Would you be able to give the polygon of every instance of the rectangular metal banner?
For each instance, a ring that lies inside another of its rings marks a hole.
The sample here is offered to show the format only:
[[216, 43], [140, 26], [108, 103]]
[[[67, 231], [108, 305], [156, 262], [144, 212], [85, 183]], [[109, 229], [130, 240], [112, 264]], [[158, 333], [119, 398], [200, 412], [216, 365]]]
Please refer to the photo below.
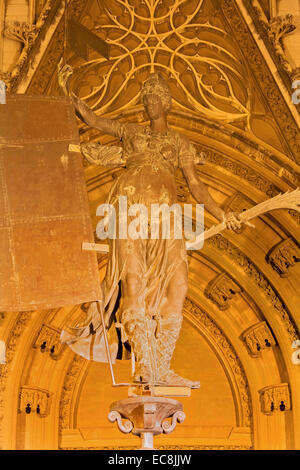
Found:
[[22, 311], [60, 307], [101, 299], [96, 253], [81, 250], [83, 242], [94, 243], [94, 238], [91, 223], [83, 169], [79, 152], [69, 152], [69, 144], [79, 145], [79, 135], [73, 108], [68, 98], [20, 95], [6, 96], [6, 104], [0, 104], [0, 311]]

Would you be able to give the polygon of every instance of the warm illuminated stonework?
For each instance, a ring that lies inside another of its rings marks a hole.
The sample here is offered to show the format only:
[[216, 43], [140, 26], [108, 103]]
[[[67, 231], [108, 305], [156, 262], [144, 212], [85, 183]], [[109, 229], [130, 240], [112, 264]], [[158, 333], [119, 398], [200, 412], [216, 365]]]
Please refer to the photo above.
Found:
[[[87, 62], [68, 49], [65, 57], [74, 70], [69, 87], [99, 115], [126, 123], [149, 125], [140, 98], [141, 86], [151, 72], [160, 72], [170, 85], [174, 105], [168, 117], [169, 127], [190, 139], [197, 152], [197, 174], [224, 211], [243, 212], [268, 199], [300, 187], [300, 106], [292, 102], [293, 83], [300, 78], [299, 2], [288, 0], [193, 0], [189, 1], [119, 0], [69, 0], [69, 15], [107, 42], [111, 56], [109, 61], [90, 48]], [[155, 437], [157, 449], [300, 449], [300, 366], [292, 362], [293, 343], [300, 339], [299, 292], [299, 212], [277, 210], [252, 220], [255, 228], [244, 226], [237, 233], [226, 231], [209, 239], [202, 250], [188, 253], [189, 289], [184, 306], [181, 332], [171, 364], [180, 375], [200, 380], [202, 388], [180, 399], [186, 418], [172, 433]], [[60, 343], [60, 333], [67, 326], [84, 324], [89, 305], [71, 305], [67, 307], [24, 312], [0, 311], [0, 340], [5, 342], [5, 359], [0, 361], [0, 448], [8, 449], [139, 449], [139, 437], [122, 434], [107, 418], [111, 404], [127, 398], [127, 388], [112, 388], [107, 365], [87, 360]], [[57, 66], [64, 53], [64, 17], [61, 0], [4, 0], [0, 5], [0, 80], [5, 81], [7, 93], [61, 96], [57, 76]], [[103, 202], [122, 172], [121, 168], [99, 166], [85, 158], [83, 162], [93, 231], [97, 225], [96, 208]], [[119, 146], [120, 141], [78, 121], [82, 144], [98, 143]], [[194, 201], [179, 168], [175, 173], [178, 200], [182, 204]], [[117, 361], [114, 367], [117, 381], [127, 383], [131, 374], [131, 361]], [[100, 280], [104, 280], [108, 255], [98, 254]], [[204, 225], [209, 228], [218, 221], [207, 212]], [[3, 225], [0, 213], [0, 234]]]

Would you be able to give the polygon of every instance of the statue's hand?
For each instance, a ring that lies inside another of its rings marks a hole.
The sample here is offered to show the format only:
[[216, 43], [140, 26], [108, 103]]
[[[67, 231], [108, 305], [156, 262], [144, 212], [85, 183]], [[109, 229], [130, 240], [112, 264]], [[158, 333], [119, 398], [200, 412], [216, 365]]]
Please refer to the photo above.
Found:
[[226, 225], [226, 228], [235, 231], [239, 231], [241, 228], [243, 223], [240, 219], [239, 215], [237, 213], [233, 212], [228, 212], [230, 213], [224, 214], [223, 219]]
[[73, 70], [71, 66], [67, 64], [63, 66], [63, 59], [61, 59], [58, 65], [58, 82], [65, 95], [68, 96], [67, 84], [69, 77], [73, 74]]

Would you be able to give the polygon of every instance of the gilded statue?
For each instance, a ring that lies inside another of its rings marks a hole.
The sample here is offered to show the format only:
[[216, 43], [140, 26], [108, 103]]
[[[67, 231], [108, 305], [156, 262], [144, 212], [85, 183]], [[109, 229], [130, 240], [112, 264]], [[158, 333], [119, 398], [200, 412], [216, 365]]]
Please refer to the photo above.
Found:
[[[168, 239], [113, 239], [109, 241], [110, 248], [108, 266], [103, 287], [105, 303], [104, 302], [106, 326], [119, 328], [122, 343], [130, 345], [135, 357], [136, 365], [133, 377], [133, 383], [153, 383], [165, 386], [183, 386], [198, 389], [200, 383], [181, 377], [170, 369], [171, 360], [180, 331], [183, 319], [182, 310], [188, 287], [188, 264], [184, 240], [172, 237]], [[147, 207], [154, 203], [165, 203], [171, 205], [177, 202], [175, 172], [178, 167], [182, 170], [191, 193], [197, 202], [204, 205], [207, 210], [220, 221], [225, 221], [227, 228], [235, 230], [240, 228], [241, 222], [235, 213], [225, 214], [211, 196], [206, 186], [199, 180], [196, 168], [196, 150], [188, 138], [169, 127], [167, 117], [172, 105], [172, 99], [168, 84], [160, 73], [152, 73], [142, 86], [141, 95], [143, 104], [150, 121], [149, 126], [98, 117], [85, 103], [72, 93], [71, 98], [77, 114], [87, 125], [100, 131], [118, 138], [122, 144], [122, 153], [117, 149], [109, 154], [114, 164], [124, 168], [114, 183], [107, 201], [116, 206], [119, 195], [127, 196], [129, 204], [143, 204]], [[90, 358], [89, 351], [93, 340], [93, 360], [101, 360], [97, 355], [97, 345], [101, 346], [102, 329], [97, 310], [92, 304], [90, 308], [87, 323], [80, 328], [69, 330], [61, 338], [82, 356]], [[83, 152], [90, 161], [101, 164], [101, 152], [106, 155], [100, 143], [83, 147]], [[59, 65], [59, 84], [67, 95], [67, 81], [72, 72], [70, 65]], [[119, 289], [121, 293], [120, 305], [112, 320]]]

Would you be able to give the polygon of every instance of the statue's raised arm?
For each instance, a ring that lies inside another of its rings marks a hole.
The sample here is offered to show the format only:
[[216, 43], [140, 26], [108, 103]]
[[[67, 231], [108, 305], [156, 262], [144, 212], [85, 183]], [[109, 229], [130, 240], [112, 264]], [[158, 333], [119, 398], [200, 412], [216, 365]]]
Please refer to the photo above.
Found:
[[[85, 143], [81, 145], [81, 151], [83, 155], [90, 163], [98, 165], [113, 167], [124, 166], [124, 161], [122, 155], [124, 150], [120, 147], [114, 146], [107, 146], [100, 143]], [[71, 98], [77, 114], [81, 120], [91, 127], [98, 129], [104, 133], [119, 137], [118, 131], [119, 125], [118, 121], [102, 118], [96, 115], [88, 106], [85, 102], [81, 100], [73, 93], [71, 93]], [[73, 70], [71, 66], [67, 64], [62, 66], [62, 59], [58, 66], [58, 80], [60, 88], [61, 88], [66, 96], [69, 96], [68, 88], [67, 84], [70, 76], [73, 74]]]
[[[109, 119], [102, 118], [96, 115], [89, 107], [85, 102], [80, 99], [72, 92], [70, 96], [76, 111], [78, 117], [90, 127], [95, 128], [106, 134], [118, 136], [118, 130], [117, 121]], [[66, 96], [69, 96], [68, 88], [67, 84], [70, 76], [73, 74], [73, 70], [71, 66], [67, 64], [63, 65], [61, 60], [58, 65], [58, 82], [60, 87], [63, 91]]]

